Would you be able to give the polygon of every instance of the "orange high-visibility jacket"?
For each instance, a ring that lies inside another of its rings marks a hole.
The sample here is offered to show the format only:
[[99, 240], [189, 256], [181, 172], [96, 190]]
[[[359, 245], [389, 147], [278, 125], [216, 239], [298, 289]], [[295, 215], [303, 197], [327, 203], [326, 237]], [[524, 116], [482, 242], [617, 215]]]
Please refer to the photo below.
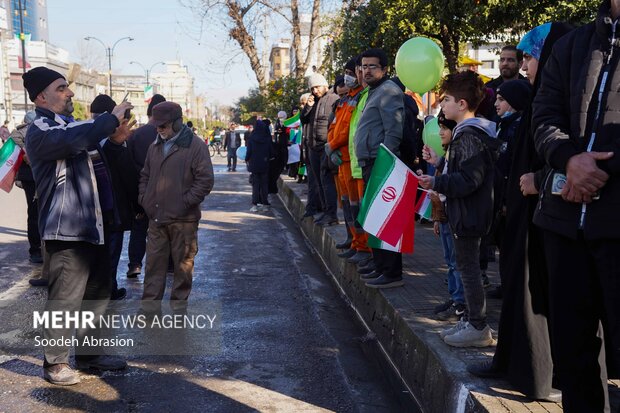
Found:
[[328, 134], [327, 143], [332, 150], [340, 150], [342, 155], [341, 158], [344, 161], [350, 161], [349, 148], [348, 149], [349, 139], [349, 127], [353, 111], [357, 105], [359, 93], [363, 88], [359, 85], [357, 88], [353, 89], [343, 98], [339, 100], [335, 112], [334, 118], [328, 129]]

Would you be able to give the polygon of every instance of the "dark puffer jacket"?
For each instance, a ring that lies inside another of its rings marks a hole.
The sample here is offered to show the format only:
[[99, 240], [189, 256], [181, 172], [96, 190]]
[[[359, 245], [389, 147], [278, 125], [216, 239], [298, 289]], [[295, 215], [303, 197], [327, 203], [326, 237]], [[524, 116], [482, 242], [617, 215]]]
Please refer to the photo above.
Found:
[[453, 234], [458, 237], [481, 237], [487, 234], [491, 226], [493, 215], [493, 187], [495, 155], [487, 142], [494, 140], [495, 123], [482, 118], [475, 118], [464, 121], [454, 129], [454, 137], [449, 146], [447, 174], [435, 177], [433, 189], [447, 197], [446, 206], [446, 211]]
[[[537, 150], [552, 169], [544, 181], [534, 222], [542, 228], [576, 239], [581, 228], [586, 239], [618, 238], [620, 234], [620, 215], [618, 211], [620, 204], [620, 91], [620, 22], [615, 28], [610, 17], [610, 1], [606, 0], [601, 6], [596, 21], [571, 32], [556, 42], [551, 55], [543, 70], [541, 86], [534, 101], [533, 122]], [[564, 201], [560, 196], [551, 194], [553, 172], [565, 172], [567, 163], [572, 156], [586, 151], [589, 143], [595, 133], [591, 151], [603, 152], [614, 151], [614, 157], [607, 161], [599, 161], [598, 165], [611, 176], [600, 192], [600, 199], [586, 205]], [[604, 74], [609, 71], [600, 102], [599, 93]], [[600, 117], [596, 120], [600, 105]]]

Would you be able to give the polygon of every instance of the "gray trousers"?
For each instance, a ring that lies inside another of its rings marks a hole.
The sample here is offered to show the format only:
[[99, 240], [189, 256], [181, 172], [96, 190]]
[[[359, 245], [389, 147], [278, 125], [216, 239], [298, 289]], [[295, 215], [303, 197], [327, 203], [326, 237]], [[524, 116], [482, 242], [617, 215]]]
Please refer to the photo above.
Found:
[[[48, 293], [48, 300], [45, 307], [45, 311], [92, 311], [97, 321], [105, 312], [111, 296], [108, 257], [105, 246], [92, 244], [85, 242], [51, 241], [45, 241], [45, 259], [49, 264]], [[44, 346], [44, 366], [68, 362], [70, 346]], [[48, 328], [43, 330], [43, 336], [47, 339], [71, 339], [74, 329]], [[82, 344], [86, 336], [98, 338], [100, 331], [96, 329], [77, 329], [74, 334], [78, 342]], [[75, 347], [76, 359], [83, 355], [92, 355], [103, 354], [100, 348]]]
[[457, 270], [460, 272], [464, 290], [465, 300], [468, 311], [468, 320], [472, 326], [479, 330], [483, 329], [487, 325], [486, 320], [486, 303], [484, 289], [482, 283], [479, 259], [481, 237], [459, 237], [454, 240]]

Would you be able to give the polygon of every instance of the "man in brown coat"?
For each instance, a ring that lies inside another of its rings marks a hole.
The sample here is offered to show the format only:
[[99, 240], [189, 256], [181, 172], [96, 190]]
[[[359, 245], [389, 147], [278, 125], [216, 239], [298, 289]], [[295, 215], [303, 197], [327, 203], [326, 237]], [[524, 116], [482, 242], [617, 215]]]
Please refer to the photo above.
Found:
[[162, 102], [153, 107], [152, 120], [157, 129], [158, 136], [154, 144], [150, 146], [140, 180], [139, 201], [149, 218], [143, 300], [157, 301], [152, 310], [157, 312], [164, 294], [168, 261], [170, 255], [174, 264], [174, 279], [171, 295], [173, 309], [182, 309], [186, 305], [192, 286], [194, 259], [198, 249], [197, 242], [198, 223], [201, 217], [200, 205], [213, 186], [214, 175], [207, 145], [182, 123], [182, 108], [174, 102]]

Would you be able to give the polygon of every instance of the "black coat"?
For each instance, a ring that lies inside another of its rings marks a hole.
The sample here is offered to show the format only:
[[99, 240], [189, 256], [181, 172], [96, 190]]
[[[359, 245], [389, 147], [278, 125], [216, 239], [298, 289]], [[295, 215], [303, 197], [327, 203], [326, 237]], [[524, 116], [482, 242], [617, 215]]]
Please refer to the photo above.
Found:
[[267, 126], [261, 122], [258, 122], [254, 130], [250, 136], [247, 143], [246, 160], [248, 167], [248, 171], [252, 173], [267, 173], [269, 169], [269, 161], [273, 154], [271, 135]]
[[118, 222], [109, 228], [114, 231], [125, 231], [131, 229], [134, 218], [137, 213], [142, 213], [143, 209], [138, 205], [138, 174], [136, 170], [133, 166], [132, 158], [128, 148], [123, 145], [118, 145], [106, 140], [103, 145], [102, 149], [110, 174], [114, 197], [114, 203], [118, 218]]
[[440, 176], [435, 177], [434, 190], [445, 195], [448, 199], [446, 203], [446, 211], [452, 232], [456, 236], [482, 237], [488, 233], [492, 222], [493, 214], [493, 177], [494, 159], [485, 143], [485, 132], [475, 127], [467, 126], [457, 132], [458, 126], [455, 130], [455, 135], [449, 146], [448, 173]]
[[[617, 91], [620, 87], [620, 48], [610, 46], [611, 24], [604, 21], [609, 15], [610, 4], [609, 0], [603, 2], [596, 22], [578, 28], [558, 41], [543, 70], [541, 85], [533, 104], [533, 125], [537, 126], [535, 136], [536, 149], [553, 170], [564, 173], [569, 158], [585, 151], [594, 131], [597, 135], [591, 150], [603, 152], [612, 151], [616, 153], [609, 161], [598, 161], [599, 166], [609, 174], [610, 178], [600, 192], [600, 199], [588, 204], [582, 226], [581, 220], [582, 204], [566, 202], [559, 195], [551, 195], [552, 173], [548, 174], [541, 192], [539, 209], [535, 217], [535, 223], [545, 229], [576, 240], [581, 225], [585, 239], [618, 239], [620, 232], [620, 215], [617, 208], [620, 203], [620, 115], [620, 99]], [[598, 92], [608, 58], [611, 54], [609, 73], [601, 101]], [[602, 112], [600, 118], [595, 122], [599, 102]], [[620, 42], [620, 33], [616, 33], [614, 42]]]
[[127, 142], [127, 146], [137, 169], [138, 173], [141, 171], [144, 166], [148, 150], [152, 143], [154, 143], [158, 135], [156, 127], [152, 124], [149, 123], [136, 129]]
[[[232, 137], [232, 131], [226, 131], [225, 136], [223, 144], [223, 148], [226, 150], [230, 146]], [[241, 137], [239, 133], [235, 132], [235, 148], [239, 148], [241, 145]]]
[[[547, 320], [548, 310], [548, 279], [542, 231], [533, 224], [532, 220], [536, 207], [538, 196], [523, 196], [520, 189], [520, 177], [524, 174], [532, 172], [540, 176], [544, 171], [544, 164], [535, 151], [531, 125], [531, 104], [524, 112], [511, 150], [512, 154], [511, 164], [506, 187], [506, 215], [505, 236], [501, 245], [500, 275], [502, 283], [503, 299], [499, 327], [499, 336], [493, 363], [498, 370], [504, 372], [510, 383], [529, 397], [534, 398], [546, 397], [551, 390], [553, 365], [551, 353], [549, 329]], [[554, 23], [543, 47], [538, 67], [543, 67], [555, 41], [571, 28], [564, 25]], [[541, 73], [540, 69], [533, 88], [533, 97], [537, 93]]]

